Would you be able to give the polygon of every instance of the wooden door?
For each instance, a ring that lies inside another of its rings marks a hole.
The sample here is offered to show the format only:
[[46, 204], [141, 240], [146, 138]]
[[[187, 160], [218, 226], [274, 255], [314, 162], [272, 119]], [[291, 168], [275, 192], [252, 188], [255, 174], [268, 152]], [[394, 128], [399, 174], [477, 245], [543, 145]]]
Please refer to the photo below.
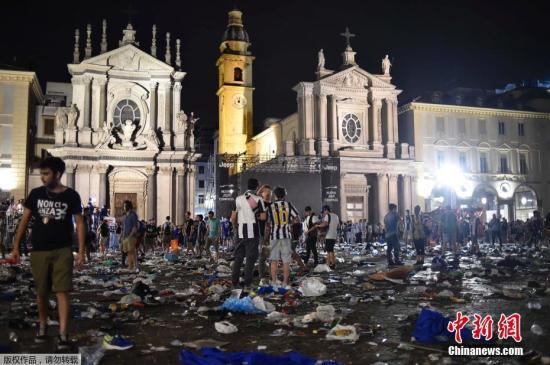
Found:
[[131, 201], [134, 207], [134, 209], [137, 209], [137, 193], [115, 193], [115, 217], [118, 218], [122, 217], [124, 214], [123, 203], [127, 200]]

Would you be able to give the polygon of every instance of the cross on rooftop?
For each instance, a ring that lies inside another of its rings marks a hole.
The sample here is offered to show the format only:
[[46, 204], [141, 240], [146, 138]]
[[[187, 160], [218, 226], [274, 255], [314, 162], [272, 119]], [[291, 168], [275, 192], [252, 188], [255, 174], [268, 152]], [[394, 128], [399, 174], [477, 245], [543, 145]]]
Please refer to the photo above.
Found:
[[130, 24], [132, 20], [132, 16], [137, 14], [138, 13], [137, 10], [134, 9], [132, 5], [132, 1], [129, 1], [128, 8], [121, 11], [128, 16], [128, 21]]
[[353, 37], [355, 37], [355, 34], [350, 33], [348, 27], [346, 27], [346, 31], [343, 33], [341, 33], [339, 34], [345, 38], [346, 38], [346, 46], [347, 48], [351, 48], [350, 42], [350, 38]]

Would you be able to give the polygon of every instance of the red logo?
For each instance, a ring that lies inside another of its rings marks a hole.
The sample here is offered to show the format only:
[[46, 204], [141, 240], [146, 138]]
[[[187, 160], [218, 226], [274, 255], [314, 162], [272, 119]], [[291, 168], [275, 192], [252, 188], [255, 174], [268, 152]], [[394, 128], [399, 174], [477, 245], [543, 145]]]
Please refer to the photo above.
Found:
[[[521, 342], [521, 315], [518, 313], [514, 313], [508, 316], [501, 314], [497, 325], [498, 329], [498, 338], [502, 340], [511, 338], [516, 342]], [[474, 314], [472, 337], [477, 340], [481, 339], [482, 337], [486, 340], [491, 340], [493, 337], [493, 326], [494, 322], [491, 315], [482, 316], [478, 314]], [[456, 320], [448, 322], [447, 329], [450, 332], [454, 332], [455, 340], [458, 344], [462, 343], [462, 337], [460, 332], [470, 320], [469, 316], [464, 316], [461, 311], [456, 313]]]

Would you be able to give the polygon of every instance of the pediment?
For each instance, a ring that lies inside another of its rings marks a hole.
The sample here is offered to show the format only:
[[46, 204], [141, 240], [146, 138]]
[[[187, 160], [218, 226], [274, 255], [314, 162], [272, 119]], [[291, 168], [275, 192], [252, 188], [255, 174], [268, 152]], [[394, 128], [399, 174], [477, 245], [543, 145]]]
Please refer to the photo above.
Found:
[[131, 44], [129, 44], [105, 53], [88, 59], [83, 61], [80, 65], [88, 65], [86, 64], [105, 66], [109, 66], [114, 70], [137, 71], [160, 71], [173, 72], [174, 68]]
[[396, 88], [394, 85], [380, 78], [375, 75], [371, 74], [357, 66], [354, 66], [335, 73], [320, 80], [321, 85], [354, 88], [363, 88], [372, 87], [384, 89], [390, 89], [392, 90]]
[[462, 141], [456, 145], [458, 146], [457, 147], [471, 147], [473, 146], [466, 141]]

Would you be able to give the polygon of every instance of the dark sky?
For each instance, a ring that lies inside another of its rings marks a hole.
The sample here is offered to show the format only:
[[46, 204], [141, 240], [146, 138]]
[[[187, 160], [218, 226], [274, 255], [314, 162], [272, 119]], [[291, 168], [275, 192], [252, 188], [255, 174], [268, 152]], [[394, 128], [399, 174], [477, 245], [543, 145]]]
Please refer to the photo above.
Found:
[[[318, 49], [324, 48], [327, 68], [339, 68], [345, 41], [339, 35], [347, 25], [356, 36], [352, 41], [358, 64], [367, 71], [380, 73], [380, 59], [387, 53], [393, 61], [393, 82], [403, 91], [401, 103], [428, 90], [443, 89], [456, 85], [492, 88], [523, 79], [550, 79], [550, 62], [549, 25], [550, 1], [350, 1], [219, 1], [215, 0], [181, 1], [134, 1], [133, 6], [137, 11], [133, 23], [143, 50], [150, 50], [151, 24], [156, 23], [159, 30], [159, 54], [164, 55], [164, 32], [171, 31], [173, 42], [178, 37], [182, 39], [183, 70], [188, 72], [183, 84], [183, 107], [187, 112], [194, 111], [205, 125], [217, 126], [217, 75], [215, 66], [219, 43], [227, 22], [227, 12], [235, 5], [244, 12], [244, 22], [253, 44], [255, 89], [254, 100], [255, 125], [258, 129], [267, 116], [284, 117], [296, 110], [295, 94], [291, 89], [297, 82], [314, 80]], [[128, 1], [102, 1], [76, 2], [18, 0], [3, 3], [3, 19], [0, 23], [0, 63], [7, 63], [16, 55], [18, 62], [28, 63], [37, 72], [42, 85], [47, 81], [69, 81], [66, 64], [72, 61], [73, 36], [76, 26], [85, 34], [86, 23], [92, 23], [94, 54], [99, 50], [101, 19], [107, 18], [110, 50], [118, 43], [128, 18], [122, 11], [128, 7]], [[85, 41], [81, 37], [81, 52]]]

